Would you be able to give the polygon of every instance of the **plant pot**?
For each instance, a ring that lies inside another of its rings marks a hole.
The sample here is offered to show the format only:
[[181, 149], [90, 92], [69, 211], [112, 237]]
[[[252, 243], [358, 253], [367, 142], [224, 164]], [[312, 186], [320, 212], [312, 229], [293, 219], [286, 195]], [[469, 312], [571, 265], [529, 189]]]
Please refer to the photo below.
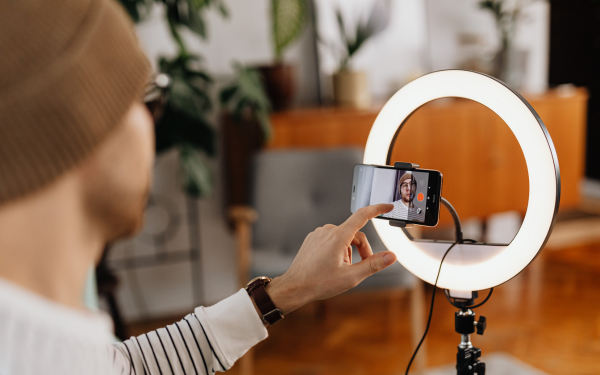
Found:
[[499, 79], [505, 83], [511, 88], [515, 90], [519, 90], [522, 88], [526, 73], [528, 55], [527, 51], [519, 49], [511, 43], [497, 52], [494, 58], [494, 66], [495, 70], [494, 75]]
[[294, 98], [296, 91], [295, 72], [296, 70], [294, 66], [277, 62], [275, 65], [263, 66], [256, 67], [262, 77], [265, 89], [274, 111], [279, 111], [290, 107]]
[[259, 123], [255, 119], [249, 118], [240, 120], [233, 117], [230, 113], [225, 112], [220, 115], [221, 121], [221, 151], [223, 156], [224, 190], [224, 205], [226, 209], [236, 205], [251, 205], [250, 182], [252, 161], [255, 154], [264, 147], [265, 140], [263, 131]]
[[336, 105], [358, 108], [368, 108], [371, 104], [371, 99], [366, 71], [356, 71], [344, 70], [338, 72], [333, 75], [333, 84], [334, 100]]

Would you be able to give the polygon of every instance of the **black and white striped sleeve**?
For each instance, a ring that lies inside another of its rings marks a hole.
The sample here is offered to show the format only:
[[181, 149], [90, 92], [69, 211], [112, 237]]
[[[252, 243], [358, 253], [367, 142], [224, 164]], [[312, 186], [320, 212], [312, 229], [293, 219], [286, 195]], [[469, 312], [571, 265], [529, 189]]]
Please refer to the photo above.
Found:
[[208, 375], [218, 371], [226, 371], [244, 354], [253, 346], [267, 337], [267, 332], [246, 291], [242, 289], [232, 296], [210, 307], [200, 307], [180, 321], [166, 327], [130, 339], [114, 346], [115, 353], [114, 366], [123, 374], [146, 375], [176, 375], [183, 374]]

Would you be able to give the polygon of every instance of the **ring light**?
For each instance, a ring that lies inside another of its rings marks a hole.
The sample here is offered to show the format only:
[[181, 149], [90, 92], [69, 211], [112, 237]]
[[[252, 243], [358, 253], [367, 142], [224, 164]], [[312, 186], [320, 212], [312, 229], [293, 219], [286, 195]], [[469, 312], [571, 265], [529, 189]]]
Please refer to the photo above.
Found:
[[[557, 157], [552, 140], [543, 122], [525, 99], [496, 79], [480, 73], [457, 70], [449, 70], [430, 73], [411, 82], [399, 90], [385, 105], [378, 115], [370, 132], [364, 153], [364, 164], [388, 165], [395, 140], [404, 123], [415, 110], [433, 100], [448, 97], [466, 98], [484, 105], [500, 116], [513, 132], [524, 154], [529, 176], [529, 196], [527, 209], [522, 226], [510, 245], [469, 244], [459, 244], [447, 255], [438, 283], [439, 288], [461, 291], [471, 291], [487, 289], [504, 283], [520, 273], [536, 256], [548, 239], [554, 223], [560, 200], [560, 175]], [[434, 284], [441, 259], [448, 246], [447, 242], [413, 240], [404, 231], [389, 225], [387, 220], [374, 219], [373, 223], [377, 232], [388, 249], [396, 254], [398, 261], [412, 273], [430, 284]]]

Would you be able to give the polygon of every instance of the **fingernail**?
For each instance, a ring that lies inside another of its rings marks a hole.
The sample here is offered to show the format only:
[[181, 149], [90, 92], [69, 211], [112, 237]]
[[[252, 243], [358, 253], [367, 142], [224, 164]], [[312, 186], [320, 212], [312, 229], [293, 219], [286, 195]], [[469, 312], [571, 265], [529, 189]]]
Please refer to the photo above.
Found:
[[383, 256], [383, 260], [385, 265], [388, 266], [395, 262], [396, 258], [395, 254], [390, 252], [388, 252]]

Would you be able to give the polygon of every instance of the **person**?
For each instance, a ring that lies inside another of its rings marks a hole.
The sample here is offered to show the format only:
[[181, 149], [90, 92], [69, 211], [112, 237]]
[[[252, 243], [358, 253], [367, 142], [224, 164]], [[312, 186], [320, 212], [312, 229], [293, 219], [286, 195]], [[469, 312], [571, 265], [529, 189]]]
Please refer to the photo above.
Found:
[[411, 172], [406, 172], [400, 178], [397, 185], [400, 198], [392, 203], [394, 207], [393, 210], [384, 216], [387, 217], [399, 219], [409, 219], [409, 212], [414, 209], [414, 204], [413, 202], [416, 189], [416, 182]]
[[[153, 125], [149, 114], [139, 99], [150, 74], [147, 61], [138, 45], [131, 23], [115, 0], [0, 1], [0, 213], [0, 374], [206, 374], [226, 370], [251, 347], [268, 336], [266, 327], [274, 315], [285, 315], [312, 301], [331, 297], [355, 286], [368, 276], [392, 264], [396, 258], [392, 252], [373, 253], [366, 237], [359, 230], [370, 219], [391, 210], [393, 205], [381, 204], [360, 209], [341, 225], [326, 225], [308, 234], [288, 271], [269, 282], [262, 280], [249, 292], [243, 289], [211, 307], [199, 307], [179, 322], [119, 343], [111, 343], [111, 322], [104, 314], [87, 311], [82, 305], [82, 294], [90, 265], [98, 261], [105, 244], [134, 234], [141, 226], [153, 165]], [[355, 245], [363, 261], [352, 264], [351, 245]], [[269, 317], [262, 310], [266, 299], [276, 307]]]

